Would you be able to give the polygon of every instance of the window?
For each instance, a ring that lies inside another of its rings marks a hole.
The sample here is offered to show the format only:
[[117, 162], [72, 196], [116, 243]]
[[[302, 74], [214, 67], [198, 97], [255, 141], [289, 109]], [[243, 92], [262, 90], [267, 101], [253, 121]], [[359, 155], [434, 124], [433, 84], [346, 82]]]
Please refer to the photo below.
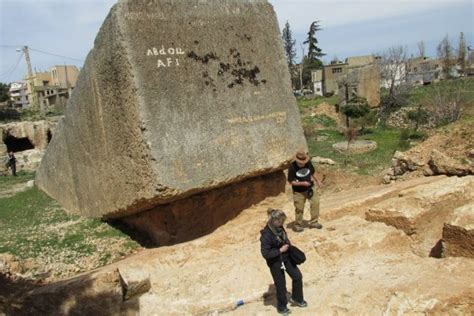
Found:
[[342, 73], [342, 68], [340, 67], [336, 68], [333, 68], [332, 71], [333, 75], [335, 73]]

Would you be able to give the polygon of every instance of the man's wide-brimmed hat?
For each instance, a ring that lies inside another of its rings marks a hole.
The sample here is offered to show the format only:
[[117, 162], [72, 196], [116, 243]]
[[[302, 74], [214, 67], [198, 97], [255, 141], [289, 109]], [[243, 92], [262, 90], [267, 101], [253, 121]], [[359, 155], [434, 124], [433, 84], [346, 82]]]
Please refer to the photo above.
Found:
[[295, 157], [295, 161], [296, 161], [302, 164], [306, 164], [310, 159], [308, 153], [303, 150], [298, 150], [296, 153]]

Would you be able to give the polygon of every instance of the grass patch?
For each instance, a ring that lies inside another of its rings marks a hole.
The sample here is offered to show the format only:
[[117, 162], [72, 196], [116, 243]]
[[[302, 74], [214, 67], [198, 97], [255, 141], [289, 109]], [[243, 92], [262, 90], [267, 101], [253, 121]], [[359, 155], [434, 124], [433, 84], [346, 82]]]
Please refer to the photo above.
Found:
[[331, 105], [334, 105], [339, 102], [339, 97], [336, 95], [329, 97], [319, 97], [311, 98], [301, 97], [297, 98], [297, 103], [300, 110], [307, 109], [307, 108], [316, 107], [320, 104], [325, 103], [327, 103]]
[[312, 116], [308, 116], [304, 117], [303, 122], [306, 125], [312, 125], [317, 124], [329, 129], [337, 127], [337, 122], [332, 118], [324, 114], [320, 115]]
[[377, 175], [383, 170], [389, 167], [391, 163], [391, 158], [396, 150], [405, 150], [409, 148], [409, 144], [400, 141], [401, 130], [393, 129], [373, 128], [370, 133], [360, 136], [358, 139], [372, 140], [377, 142], [377, 149], [368, 153], [347, 155], [335, 151], [332, 147], [333, 143], [346, 141], [343, 135], [337, 131], [333, 130], [327, 130], [319, 131], [317, 135], [307, 140], [311, 156], [319, 156], [332, 159], [344, 168], [354, 171], [360, 174], [371, 175]]
[[[117, 260], [121, 257], [131, 253], [140, 246], [123, 233], [98, 219], [92, 219], [68, 214], [53, 200], [36, 188], [31, 188], [10, 197], [0, 198], [0, 253], [10, 253], [22, 259], [31, 258], [44, 268], [47, 264], [53, 262], [57, 267], [68, 266], [68, 272], [64, 276], [71, 272], [70, 267], [75, 266], [74, 272], [89, 270]], [[24, 174], [16, 178], [10, 177], [1, 178], [0, 185], [5, 187], [33, 179], [35, 174]]]
[[410, 99], [410, 104], [414, 105], [422, 103], [428, 99], [435, 91], [435, 89], [452, 89], [462, 84], [463, 86], [462, 94], [466, 97], [465, 98], [471, 102], [474, 102], [474, 78], [466, 77], [468, 78], [463, 78], [448, 80], [444, 80], [439, 82], [424, 86], [415, 86], [411, 92]]
[[17, 177], [15, 177], [11, 176], [11, 172], [9, 169], [8, 172], [9, 172], [7, 176], [0, 176], [0, 191], [3, 191], [11, 187], [21, 183], [27, 182], [34, 179], [35, 178], [35, 174], [30, 172], [21, 171], [17, 172]]

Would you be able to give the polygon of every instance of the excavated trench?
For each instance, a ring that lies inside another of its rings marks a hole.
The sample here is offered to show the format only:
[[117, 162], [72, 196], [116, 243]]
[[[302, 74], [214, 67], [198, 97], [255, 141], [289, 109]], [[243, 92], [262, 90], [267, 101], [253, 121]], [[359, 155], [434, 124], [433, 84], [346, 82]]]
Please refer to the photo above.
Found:
[[204, 192], [167, 204], [159, 205], [149, 210], [108, 222], [113, 226], [121, 230], [146, 248], [172, 245], [188, 241], [207, 235], [237, 216], [244, 210], [270, 197], [276, 196], [285, 191], [286, 179], [283, 170], [273, 173], [252, 178], [209, 191]]

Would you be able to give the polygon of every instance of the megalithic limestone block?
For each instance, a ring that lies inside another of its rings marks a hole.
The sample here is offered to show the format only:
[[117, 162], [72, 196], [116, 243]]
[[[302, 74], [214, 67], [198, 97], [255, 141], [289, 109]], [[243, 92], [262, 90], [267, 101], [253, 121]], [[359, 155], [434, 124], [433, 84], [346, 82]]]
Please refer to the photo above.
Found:
[[77, 85], [68, 104], [64, 119], [60, 123], [43, 159], [37, 175], [37, 185], [71, 212], [93, 217], [116, 218], [130, 215], [206, 191], [281, 170], [285, 167], [297, 149], [306, 147], [297, 106], [291, 91], [289, 72], [284, 56], [278, 25], [272, 6], [264, 0], [130, 0], [118, 2], [111, 10], [99, 32], [79, 76]]

